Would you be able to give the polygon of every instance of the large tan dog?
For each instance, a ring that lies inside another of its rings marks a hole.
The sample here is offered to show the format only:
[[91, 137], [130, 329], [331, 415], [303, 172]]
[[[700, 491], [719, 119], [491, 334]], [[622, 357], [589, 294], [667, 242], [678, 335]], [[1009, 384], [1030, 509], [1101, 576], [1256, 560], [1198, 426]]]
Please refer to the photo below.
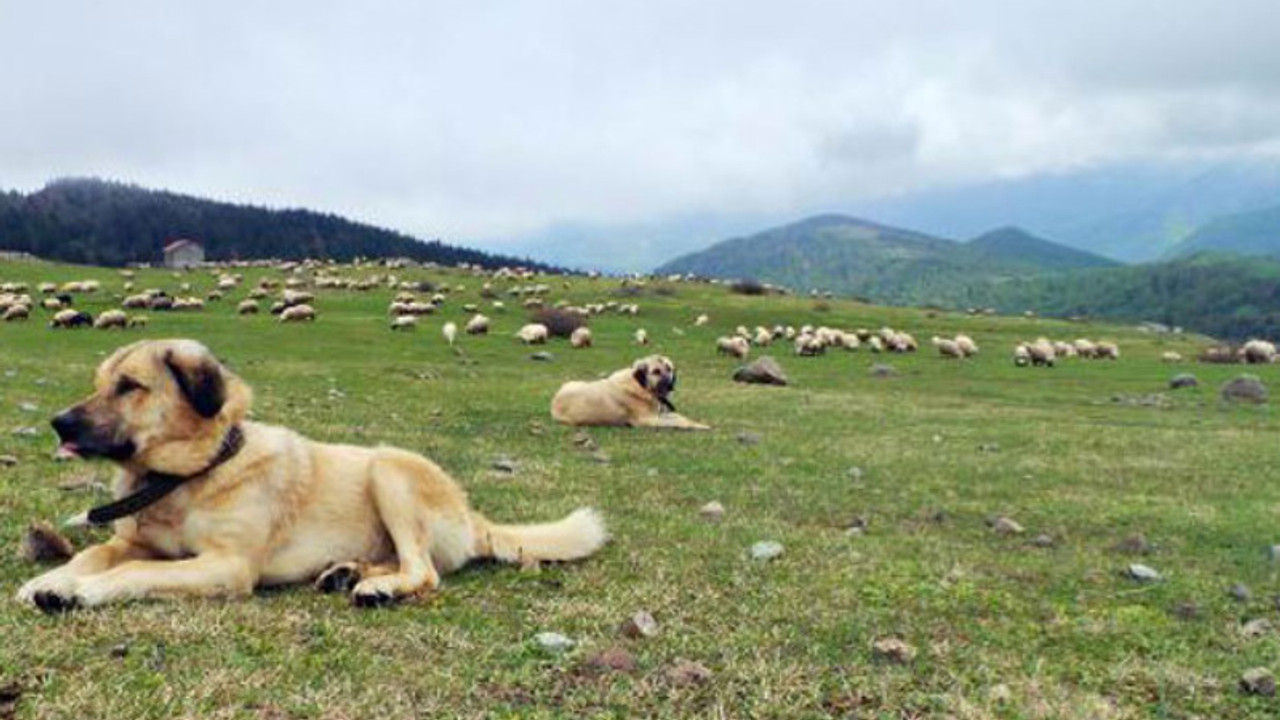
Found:
[[632, 367], [619, 370], [604, 379], [591, 382], [571, 381], [563, 385], [552, 399], [551, 414], [556, 421], [573, 426], [616, 426], [651, 427], [696, 430], [710, 430], [709, 426], [691, 420], [675, 412], [668, 396], [675, 389], [677, 374], [671, 361], [663, 355], [653, 355], [634, 362]]
[[122, 469], [115, 489], [123, 501], [89, 512], [89, 521], [115, 520], [115, 536], [23, 586], [16, 597], [50, 612], [151, 596], [245, 595], [256, 586], [314, 580], [323, 591], [350, 591], [356, 605], [378, 605], [438, 587], [440, 576], [480, 557], [527, 563], [584, 558], [606, 542], [605, 528], [594, 510], [581, 508], [558, 522], [538, 525], [497, 525], [470, 508], [466, 494], [442, 469], [419, 455], [388, 447], [367, 448], [317, 443], [284, 428], [243, 421], [252, 401], [252, 390], [195, 340], [141, 341], [114, 352], [96, 371], [94, 394], [53, 420], [65, 454], [113, 459]]

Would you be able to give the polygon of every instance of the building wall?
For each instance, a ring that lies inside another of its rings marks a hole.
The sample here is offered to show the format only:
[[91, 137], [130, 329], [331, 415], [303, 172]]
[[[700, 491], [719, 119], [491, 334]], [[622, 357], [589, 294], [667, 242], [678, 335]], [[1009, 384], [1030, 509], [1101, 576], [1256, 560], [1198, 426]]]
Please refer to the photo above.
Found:
[[204, 262], [204, 252], [202, 247], [194, 245], [186, 245], [172, 251], [166, 252], [165, 264], [169, 267], [183, 267], [195, 265]]

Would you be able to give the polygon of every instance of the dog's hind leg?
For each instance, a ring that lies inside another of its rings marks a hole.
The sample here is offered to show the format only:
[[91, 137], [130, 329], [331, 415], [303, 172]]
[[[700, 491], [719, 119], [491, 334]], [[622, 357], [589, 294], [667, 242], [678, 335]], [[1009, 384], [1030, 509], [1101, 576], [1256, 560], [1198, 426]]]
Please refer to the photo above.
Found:
[[362, 607], [382, 606], [425, 590], [435, 590], [441, 581], [430, 555], [432, 544], [431, 514], [433, 509], [423, 496], [424, 473], [433, 469], [425, 460], [406, 453], [382, 451], [373, 463], [370, 489], [381, 520], [395, 547], [397, 567], [394, 572], [378, 575], [367, 574], [355, 586], [352, 592], [353, 604]]

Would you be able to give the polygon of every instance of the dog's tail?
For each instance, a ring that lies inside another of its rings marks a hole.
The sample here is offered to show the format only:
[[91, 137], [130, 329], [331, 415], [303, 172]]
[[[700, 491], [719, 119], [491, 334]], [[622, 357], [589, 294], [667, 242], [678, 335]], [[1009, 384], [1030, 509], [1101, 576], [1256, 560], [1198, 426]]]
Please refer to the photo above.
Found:
[[529, 563], [543, 561], [568, 561], [588, 557], [605, 544], [609, 538], [603, 520], [595, 509], [583, 507], [556, 522], [527, 525], [504, 525], [491, 522], [478, 513], [473, 512], [472, 517], [475, 529], [476, 545], [475, 552], [478, 557], [488, 557], [514, 563]]

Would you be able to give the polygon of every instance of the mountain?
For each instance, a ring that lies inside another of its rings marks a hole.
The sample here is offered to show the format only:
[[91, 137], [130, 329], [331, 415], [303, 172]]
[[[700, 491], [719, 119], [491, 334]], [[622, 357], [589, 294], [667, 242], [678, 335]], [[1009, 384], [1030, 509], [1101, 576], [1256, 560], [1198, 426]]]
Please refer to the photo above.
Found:
[[888, 302], [932, 303], [979, 278], [1013, 277], [1064, 269], [1115, 265], [1114, 261], [1054, 244], [1016, 228], [1003, 228], [986, 234], [967, 244], [843, 215], [821, 215], [745, 237], [726, 240], [707, 249], [678, 258], [658, 268], [657, 273], [688, 273], [725, 278], [753, 278], [803, 290], [816, 288]]
[[1229, 253], [1250, 256], [1280, 256], [1280, 204], [1259, 210], [1224, 216], [1211, 221], [1198, 229], [1168, 252], [1168, 256], [1174, 258], [1188, 256], [1204, 252]]
[[530, 261], [501, 256], [433, 241], [425, 242], [397, 232], [347, 220], [339, 216], [298, 209], [277, 210], [222, 202], [95, 179], [68, 179], [56, 181], [33, 193], [0, 192], [0, 250], [23, 251], [46, 258], [86, 264], [107, 265], [161, 261], [163, 245], [174, 238], [189, 237], [203, 241], [209, 260], [278, 258], [282, 259], [321, 258], [349, 260], [355, 257], [404, 257], [450, 265], [463, 262], [492, 266], [505, 265], [545, 266]]
[[1113, 267], [1120, 263], [1105, 257], [1052, 242], [1036, 236], [1018, 227], [1004, 227], [983, 234], [967, 242], [963, 247], [967, 254], [981, 261], [988, 261], [996, 263], [1019, 264], [1039, 270], [1058, 270], [1095, 267]]

